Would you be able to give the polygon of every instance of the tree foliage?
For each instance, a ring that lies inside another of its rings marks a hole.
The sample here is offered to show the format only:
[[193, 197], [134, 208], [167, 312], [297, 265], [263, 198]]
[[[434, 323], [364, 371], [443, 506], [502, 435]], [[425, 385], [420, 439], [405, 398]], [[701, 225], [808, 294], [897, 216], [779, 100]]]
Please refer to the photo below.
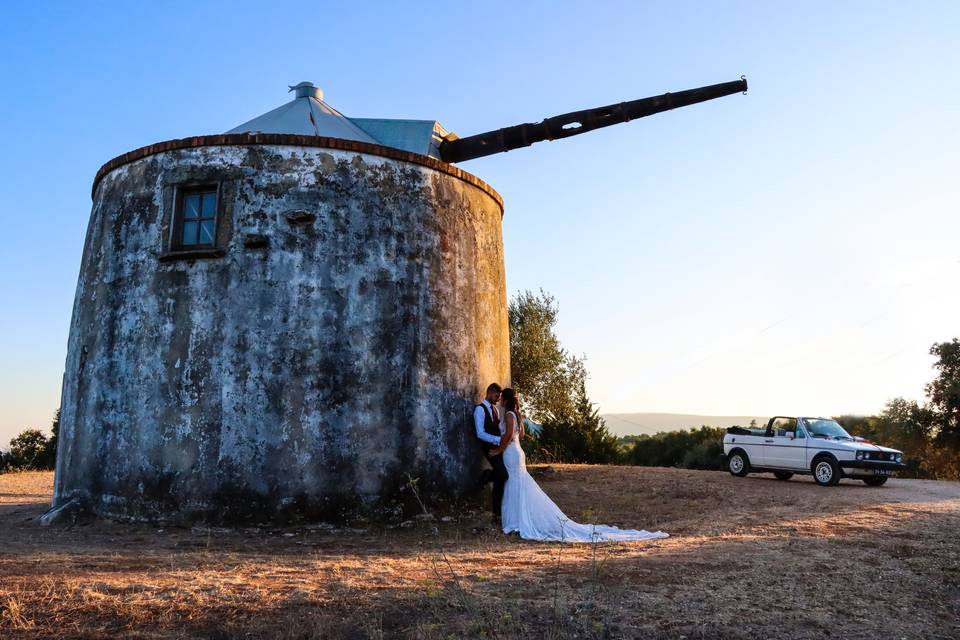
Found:
[[56, 410], [51, 427], [52, 434], [49, 438], [40, 429], [26, 429], [10, 441], [9, 451], [0, 456], [0, 471], [11, 470], [47, 470], [55, 468], [59, 432], [60, 410]]
[[8, 455], [10, 466], [17, 469], [34, 470], [47, 468], [47, 455], [49, 448], [49, 439], [38, 429], [26, 429], [11, 441]]
[[572, 391], [577, 389], [587, 376], [583, 360], [573, 356], [563, 349], [554, 331], [558, 316], [558, 309], [554, 297], [542, 291], [538, 294], [526, 291], [519, 294], [510, 302], [508, 312], [510, 336], [511, 374], [513, 387], [523, 394], [524, 408], [527, 415], [538, 422], [570, 422], [576, 414], [576, 406]]
[[559, 312], [555, 299], [543, 291], [538, 294], [526, 291], [517, 295], [510, 303], [508, 312], [513, 386], [522, 396], [525, 415], [542, 424], [540, 435], [526, 438], [525, 447], [530, 458], [565, 462], [610, 463], [619, 461], [619, 448], [596, 408], [587, 396], [585, 383], [587, 375], [584, 359], [573, 356], [563, 349], [554, 331]]
[[925, 387], [930, 409], [936, 422], [937, 430], [936, 438], [938, 444], [960, 450], [960, 339], [955, 338], [949, 342], [934, 344], [928, 353], [938, 358], [933, 367], [938, 371], [937, 377]]
[[542, 425], [542, 431], [536, 439], [528, 443], [528, 454], [543, 460], [551, 460], [575, 463], [605, 464], [616, 463], [621, 460], [620, 448], [616, 438], [610, 434], [598, 410], [587, 396], [582, 380], [575, 394], [575, 412], [572, 420], [549, 420]]

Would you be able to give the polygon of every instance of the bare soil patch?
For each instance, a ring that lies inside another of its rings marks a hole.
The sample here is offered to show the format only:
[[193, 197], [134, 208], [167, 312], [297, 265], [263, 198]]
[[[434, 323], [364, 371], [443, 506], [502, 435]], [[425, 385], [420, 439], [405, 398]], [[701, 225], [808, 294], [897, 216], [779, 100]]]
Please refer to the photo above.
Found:
[[585, 545], [533, 543], [498, 534], [477, 501], [396, 528], [390, 523], [354, 523], [349, 529], [327, 526], [180, 529], [100, 522], [57, 528], [43, 528], [35, 520], [50, 504], [52, 473], [0, 474], [0, 638], [474, 638], [960, 638], [960, 483], [893, 479], [880, 489], [849, 481], [823, 489], [804, 477], [781, 483], [768, 476], [734, 478], [725, 473], [649, 468], [554, 465], [532, 469], [547, 491], [573, 519], [670, 532], [669, 540]]

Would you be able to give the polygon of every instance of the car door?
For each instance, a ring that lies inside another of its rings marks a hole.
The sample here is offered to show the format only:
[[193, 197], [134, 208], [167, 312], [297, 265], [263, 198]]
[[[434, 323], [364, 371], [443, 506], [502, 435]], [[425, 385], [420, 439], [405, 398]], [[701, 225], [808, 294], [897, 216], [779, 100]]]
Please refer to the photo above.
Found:
[[784, 469], [799, 470], [806, 469], [806, 445], [807, 439], [802, 427], [802, 420], [790, 418], [778, 418], [774, 423], [771, 436], [766, 439], [766, 466]]
[[725, 438], [725, 448], [736, 449], [741, 449], [745, 451], [752, 467], [762, 467], [764, 463], [767, 448], [766, 441], [771, 439], [766, 437], [764, 428], [757, 428], [752, 423], [748, 434], [727, 435]]
[[737, 437], [731, 442], [731, 446], [743, 449], [746, 453], [752, 466], [759, 467], [764, 466], [768, 449], [767, 442], [772, 439], [759, 435], [745, 435]]

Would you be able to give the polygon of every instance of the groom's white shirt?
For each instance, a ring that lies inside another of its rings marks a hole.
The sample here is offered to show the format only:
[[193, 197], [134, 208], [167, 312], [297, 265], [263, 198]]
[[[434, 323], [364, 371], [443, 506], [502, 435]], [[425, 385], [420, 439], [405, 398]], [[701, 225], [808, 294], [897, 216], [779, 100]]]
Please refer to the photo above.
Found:
[[496, 446], [500, 446], [500, 437], [487, 433], [484, 429], [486, 414], [483, 408], [484, 405], [490, 412], [496, 424], [497, 420], [497, 412], [485, 398], [481, 403], [482, 406], [477, 406], [474, 413], [475, 425], [477, 437], [483, 441]]

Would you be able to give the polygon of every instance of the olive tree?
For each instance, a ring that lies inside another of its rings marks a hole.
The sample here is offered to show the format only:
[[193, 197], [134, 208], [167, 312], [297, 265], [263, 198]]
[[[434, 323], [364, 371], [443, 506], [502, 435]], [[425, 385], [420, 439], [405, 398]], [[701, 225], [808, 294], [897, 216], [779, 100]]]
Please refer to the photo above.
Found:
[[573, 356], [564, 349], [554, 331], [559, 312], [555, 299], [541, 290], [538, 295], [526, 290], [511, 300], [509, 307], [510, 347], [513, 385], [522, 396], [524, 412], [543, 427], [538, 437], [528, 439], [525, 447], [534, 458], [571, 462], [608, 463], [618, 461], [620, 447], [607, 429], [598, 411], [587, 396], [585, 384], [587, 373], [584, 358]]

